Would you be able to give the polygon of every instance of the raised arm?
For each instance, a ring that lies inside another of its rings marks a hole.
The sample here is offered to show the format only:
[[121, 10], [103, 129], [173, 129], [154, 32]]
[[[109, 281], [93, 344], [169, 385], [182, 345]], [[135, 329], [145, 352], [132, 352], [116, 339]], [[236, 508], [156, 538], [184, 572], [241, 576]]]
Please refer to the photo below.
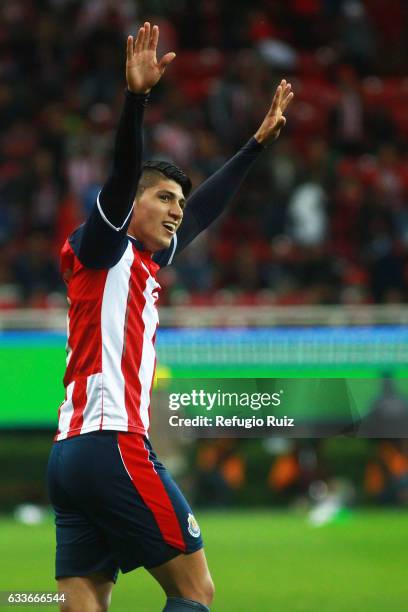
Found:
[[126, 73], [127, 89], [115, 141], [111, 171], [99, 195], [94, 209], [83, 227], [72, 236], [71, 243], [83, 264], [89, 267], [101, 268], [114, 266], [122, 255], [126, 244], [126, 233], [130, 220], [141, 169], [143, 150], [142, 129], [144, 109], [147, 103], [150, 90], [159, 81], [167, 66], [175, 57], [174, 53], [166, 53], [159, 62], [156, 56], [159, 34], [158, 26], [152, 26], [147, 22], [140, 28], [136, 38], [128, 36], [126, 50]]
[[291, 84], [282, 80], [276, 91], [271, 105], [261, 125], [255, 134], [243, 147], [238, 153], [229, 160], [216, 172], [198, 187], [188, 200], [182, 224], [178, 232], [176, 254], [184, 248], [202, 231], [208, 227], [223, 211], [237, 192], [252, 164], [262, 150], [277, 139], [286, 122], [284, 112], [293, 97], [291, 90]]

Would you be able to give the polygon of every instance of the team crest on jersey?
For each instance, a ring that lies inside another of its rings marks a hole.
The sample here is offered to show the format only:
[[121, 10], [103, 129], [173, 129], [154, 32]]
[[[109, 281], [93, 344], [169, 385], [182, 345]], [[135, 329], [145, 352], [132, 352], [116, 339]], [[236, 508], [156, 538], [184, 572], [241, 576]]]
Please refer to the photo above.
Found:
[[200, 528], [194, 516], [190, 513], [188, 515], [188, 530], [191, 536], [198, 538], [200, 535]]

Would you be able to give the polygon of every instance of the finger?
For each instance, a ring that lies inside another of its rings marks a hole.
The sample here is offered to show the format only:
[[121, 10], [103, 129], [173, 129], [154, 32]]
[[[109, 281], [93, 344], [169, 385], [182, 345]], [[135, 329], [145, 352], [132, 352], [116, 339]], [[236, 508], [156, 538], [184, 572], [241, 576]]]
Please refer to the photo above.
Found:
[[128, 61], [132, 59], [133, 53], [133, 38], [132, 36], [128, 36], [127, 41], [126, 53]]
[[274, 129], [275, 137], [276, 138], [278, 137], [281, 130], [285, 125], [286, 123], [286, 119], [283, 115], [278, 121], [276, 124]]
[[291, 83], [287, 83], [284, 88], [283, 91], [283, 98], [284, 98], [288, 95], [291, 90]]
[[289, 95], [291, 90], [291, 84], [287, 84], [283, 92], [281, 102], [281, 107], [285, 102], [285, 101]]
[[161, 71], [165, 70], [166, 67], [173, 61], [176, 56], [177, 55], [173, 52], [169, 52], [163, 56], [159, 63], [159, 67]]
[[143, 27], [142, 26], [139, 30], [138, 35], [134, 44], [134, 53], [139, 52], [143, 49], [143, 44], [145, 32]]
[[143, 49], [147, 50], [149, 48], [150, 36], [151, 29], [150, 24], [149, 22], [145, 22], [144, 25], [145, 34], [143, 44]]
[[284, 91], [286, 87], [286, 80], [282, 79], [279, 86], [280, 87], [279, 104], [280, 106], [283, 97]]
[[271, 106], [269, 112], [269, 114], [275, 114], [277, 111], [279, 106], [279, 102], [281, 93], [281, 86], [279, 85], [276, 90]]
[[286, 97], [282, 103], [281, 108], [282, 112], [284, 112], [292, 100], [294, 96], [294, 92], [290, 92], [287, 97]]
[[159, 36], [159, 29], [157, 25], [155, 25], [154, 27], [153, 25], [152, 33], [150, 38], [149, 49], [152, 50], [156, 50], [157, 48]]

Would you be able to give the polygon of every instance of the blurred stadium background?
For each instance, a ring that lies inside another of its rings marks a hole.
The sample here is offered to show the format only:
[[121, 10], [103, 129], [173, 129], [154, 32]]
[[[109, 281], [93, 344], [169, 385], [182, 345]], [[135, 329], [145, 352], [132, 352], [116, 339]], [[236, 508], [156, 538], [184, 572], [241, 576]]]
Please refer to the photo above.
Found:
[[[3, 561], [0, 589], [52, 589], [53, 535], [44, 482], [45, 467], [61, 398], [64, 361], [65, 294], [58, 272], [58, 254], [64, 240], [89, 211], [105, 175], [124, 86], [124, 37], [146, 18], [160, 25], [162, 50], [175, 50], [178, 57], [155, 92], [146, 117], [146, 157], [172, 160], [186, 169], [196, 186], [234, 153], [254, 132], [269, 106], [272, 92], [282, 75], [290, 79], [296, 94], [282, 138], [256, 163], [229, 213], [190, 247], [172, 267], [161, 272], [161, 331], [158, 338], [159, 375], [187, 377], [370, 377], [380, 399], [384, 395], [383, 378], [394, 381], [385, 398], [408, 409], [406, 382], [408, 367], [408, 76], [408, 4], [403, 0], [235, 0], [234, 4], [219, 0], [150, 0], [10, 0], [0, 4], [0, 459], [0, 549]], [[405, 439], [379, 440], [336, 438], [327, 440], [225, 439], [171, 443], [153, 434], [153, 442], [194, 504], [207, 536], [208, 553], [219, 590], [214, 610], [364, 610], [405, 609], [403, 559], [408, 493], [408, 445]], [[155, 585], [140, 573], [120, 579], [112, 610], [159, 610], [161, 595]]]

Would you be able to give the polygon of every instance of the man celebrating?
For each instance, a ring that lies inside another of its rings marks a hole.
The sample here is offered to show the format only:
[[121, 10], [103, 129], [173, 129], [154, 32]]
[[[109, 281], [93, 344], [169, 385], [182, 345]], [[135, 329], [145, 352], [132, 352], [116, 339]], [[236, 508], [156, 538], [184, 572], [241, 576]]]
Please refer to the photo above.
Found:
[[156, 306], [160, 287], [155, 277], [159, 269], [165, 266], [220, 214], [231, 199], [258, 154], [277, 137], [286, 120], [283, 113], [293, 96], [290, 85], [283, 80], [276, 91], [271, 107], [258, 131], [241, 150], [189, 197], [192, 182], [180, 169], [169, 163], [152, 161], [142, 164], [142, 119], [151, 88], [158, 82], [175, 55], [169, 52], [158, 62], [156, 58], [159, 30], [146, 21], [135, 39], [128, 37], [126, 69], [127, 89], [116, 138], [112, 170], [87, 221], [69, 237], [61, 252], [61, 270], [67, 286], [69, 307], [68, 320], [67, 365], [64, 381], [66, 396], [59, 410], [58, 429], [49, 460], [48, 475], [50, 498], [55, 511], [57, 532], [56, 575], [59, 591], [66, 595], [60, 609], [72, 612], [95, 612], [108, 609], [112, 589], [119, 571], [127, 572], [143, 565], [160, 584], [167, 595], [166, 612], [206, 611], [212, 600], [214, 589], [205, 556], [199, 527], [187, 502], [153, 451], [148, 438], [150, 399], [155, 367], [154, 343], [158, 321]]

